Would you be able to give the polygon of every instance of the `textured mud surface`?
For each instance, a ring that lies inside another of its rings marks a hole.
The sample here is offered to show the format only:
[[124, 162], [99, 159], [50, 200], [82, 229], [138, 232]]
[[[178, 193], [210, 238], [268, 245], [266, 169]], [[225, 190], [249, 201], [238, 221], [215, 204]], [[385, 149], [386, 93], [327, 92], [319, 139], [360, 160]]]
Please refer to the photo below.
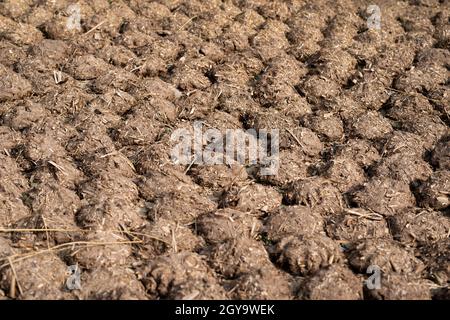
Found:
[[[399, 299], [449, 299], [450, 259], [450, 96], [449, 84], [450, 4], [448, 0], [375, 1], [381, 9], [381, 30], [368, 30], [366, 25], [368, 1], [262, 1], [107, 0], [79, 1], [80, 27], [67, 28], [75, 1], [3, 0], [0, 9], [0, 299]], [[195, 119], [217, 129], [280, 129], [280, 168], [276, 176], [261, 176], [255, 168], [240, 165], [178, 166], [170, 161], [171, 133], [178, 128], [191, 128]], [[378, 265], [383, 273], [381, 290], [368, 290], [363, 283], [368, 265]], [[66, 285], [70, 265], [81, 267], [81, 290], [67, 290]]]

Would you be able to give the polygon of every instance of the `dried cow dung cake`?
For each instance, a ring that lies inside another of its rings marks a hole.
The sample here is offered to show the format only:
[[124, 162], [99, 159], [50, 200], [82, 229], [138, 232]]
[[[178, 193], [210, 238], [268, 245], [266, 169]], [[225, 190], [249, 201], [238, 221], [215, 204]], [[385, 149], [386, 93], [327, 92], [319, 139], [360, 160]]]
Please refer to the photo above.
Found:
[[[49, 299], [139, 300], [312, 299], [449, 299], [450, 173], [449, 2], [445, 0], [381, 1], [377, 4], [356, 0], [255, 1], [147, 0], [34, 1], [0, 0], [0, 300]], [[368, 288], [368, 268], [381, 271], [381, 288]]]

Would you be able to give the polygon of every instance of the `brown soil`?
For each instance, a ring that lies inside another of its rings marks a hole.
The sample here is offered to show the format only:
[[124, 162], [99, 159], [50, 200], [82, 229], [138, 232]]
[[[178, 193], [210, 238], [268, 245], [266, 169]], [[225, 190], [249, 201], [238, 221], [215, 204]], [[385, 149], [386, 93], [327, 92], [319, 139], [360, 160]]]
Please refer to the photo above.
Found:
[[[377, 1], [382, 13], [381, 30], [368, 30], [366, 8], [372, 1], [160, 0], [74, 1], [6, 0], [0, 2], [0, 299], [449, 299], [450, 223], [450, 2], [446, 0]], [[196, 119], [216, 129], [280, 129], [280, 167], [276, 176], [259, 175], [258, 165], [177, 165], [170, 160], [171, 133], [180, 128], [191, 130]], [[368, 265], [378, 265], [382, 272], [382, 289], [370, 290], [364, 285]], [[81, 290], [67, 290], [68, 267], [75, 264], [81, 268]], [[80, 5], [80, 28], [67, 29], [71, 3]]]

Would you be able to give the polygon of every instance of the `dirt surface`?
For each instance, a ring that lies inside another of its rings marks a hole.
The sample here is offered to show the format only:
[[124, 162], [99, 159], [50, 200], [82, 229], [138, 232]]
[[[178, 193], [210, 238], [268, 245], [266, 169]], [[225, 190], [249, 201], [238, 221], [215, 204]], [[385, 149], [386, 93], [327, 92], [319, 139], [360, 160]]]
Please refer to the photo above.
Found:
[[[188, 0], [97, 0], [89, 1], [3, 0], [0, 9], [0, 299], [449, 299], [450, 262], [450, 1], [444, 0], [375, 1], [381, 10], [381, 30], [366, 28], [367, 8], [373, 1], [344, 0], [340, 1]], [[191, 130], [195, 120], [218, 129], [280, 129], [280, 168], [275, 176], [263, 176], [251, 165], [176, 165], [171, 160], [171, 133], [180, 128]], [[381, 289], [371, 290], [364, 285], [369, 265], [378, 265], [382, 271]], [[77, 265], [81, 272], [81, 289], [70, 290], [66, 284], [69, 266]], [[72, 21], [79, 7], [80, 25]]]

